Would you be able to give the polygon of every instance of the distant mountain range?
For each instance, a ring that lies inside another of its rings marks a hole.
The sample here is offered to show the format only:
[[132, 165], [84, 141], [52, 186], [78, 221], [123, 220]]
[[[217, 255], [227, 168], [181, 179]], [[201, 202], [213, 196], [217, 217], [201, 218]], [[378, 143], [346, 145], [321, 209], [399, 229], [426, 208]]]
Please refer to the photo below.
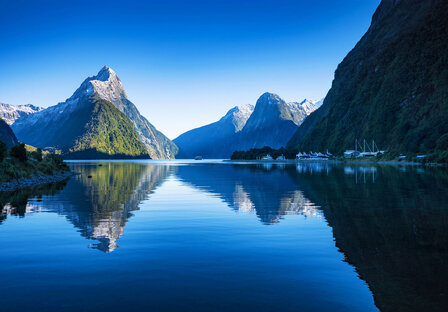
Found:
[[2, 118], [9, 126], [13, 123], [19, 118], [23, 116], [32, 114], [40, 111], [44, 109], [42, 107], [38, 107], [31, 104], [21, 105], [14, 105], [2, 103], [0, 103], [0, 118]]
[[254, 106], [249, 104], [238, 106], [231, 109], [218, 121], [186, 132], [172, 141], [181, 149], [180, 157], [191, 158], [200, 155], [206, 158], [221, 158], [225, 157], [233, 152], [232, 147], [235, 134], [241, 131], [254, 110]]
[[446, 0], [383, 0], [375, 12], [369, 29], [353, 49], [338, 66], [332, 86], [321, 108], [307, 118], [289, 142], [289, 146], [307, 151], [326, 150], [340, 154], [347, 148], [352, 148], [356, 139], [375, 140], [380, 149], [387, 149], [396, 153], [429, 153], [433, 151], [447, 152], [448, 148], [448, 46], [447, 42], [448, 26], [448, 4]]
[[265, 146], [269, 146], [273, 148], [279, 148], [285, 146], [288, 141], [297, 130], [299, 126], [309, 114], [318, 108], [316, 104], [319, 103], [306, 100], [299, 103], [295, 102], [287, 103], [277, 95], [272, 93], [264, 93], [257, 101], [254, 111], [248, 120], [241, 132], [236, 135], [233, 150], [247, 150], [251, 148], [260, 148]]
[[180, 155], [186, 158], [191, 158], [198, 155], [208, 158], [229, 158], [232, 153], [236, 150], [242, 150], [249, 149], [253, 147], [263, 147], [267, 145], [277, 148], [285, 145], [301, 123], [309, 114], [318, 108], [321, 102], [305, 100], [301, 102], [297, 102], [287, 103], [275, 94], [269, 93], [265, 93], [258, 100], [255, 107], [249, 104], [235, 107], [228, 111], [226, 115], [216, 122], [205, 126], [188, 131], [173, 140], [179, 147], [182, 152]]
[[70, 98], [63, 102], [33, 114], [22, 116], [13, 123], [12, 127], [19, 140], [34, 146], [59, 151], [66, 157], [87, 158], [105, 158], [140, 157], [163, 158], [174, 158], [178, 151], [177, 146], [161, 133], [141, 115], [133, 103], [128, 100], [121, 81], [113, 70], [105, 65], [97, 75], [86, 79]]
[[129, 101], [119, 78], [111, 68], [104, 66], [97, 75], [86, 79], [70, 98], [63, 102], [45, 109], [31, 105], [16, 106], [5, 104], [0, 104], [0, 115], [11, 124], [14, 132], [19, 140], [33, 146], [60, 153], [66, 158], [127, 158], [131, 157], [172, 158], [176, 157], [191, 158], [200, 155], [206, 158], [229, 158], [234, 151], [267, 146], [278, 148], [284, 146], [306, 117], [320, 106], [321, 102], [305, 100], [298, 102], [287, 103], [276, 94], [266, 93], [259, 98], [255, 106], [249, 104], [233, 107], [217, 122], [189, 131], [181, 135], [172, 142], [143, 117], [133, 103]]

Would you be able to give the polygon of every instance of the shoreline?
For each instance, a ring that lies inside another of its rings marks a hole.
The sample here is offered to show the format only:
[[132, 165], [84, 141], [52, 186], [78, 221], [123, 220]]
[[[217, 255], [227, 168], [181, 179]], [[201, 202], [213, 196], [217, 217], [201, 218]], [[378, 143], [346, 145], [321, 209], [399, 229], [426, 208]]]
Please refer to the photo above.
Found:
[[55, 174], [51, 175], [39, 175], [28, 177], [18, 179], [7, 182], [0, 183], [0, 192], [9, 191], [14, 191], [22, 189], [41, 185], [46, 184], [60, 182], [76, 174], [75, 172], [71, 171], [65, 172], [59, 172]]
[[265, 164], [285, 164], [308, 163], [316, 162], [323, 163], [333, 163], [331, 164], [340, 163], [363, 164], [369, 164], [390, 165], [401, 165], [424, 166], [440, 166], [440, 164], [424, 164], [416, 162], [402, 161], [393, 161], [395, 160], [387, 161], [361, 160], [348, 160], [350, 159], [344, 160], [337, 159], [321, 160], [316, 159], [310, 160], [295, 160], [289, 159], [291, 160], [279, 160], [281, 161], [273, 160], [264, 160], [266, 161], [260, 160], [223, 160], [223, 162], [234, 163], [242, 163]]

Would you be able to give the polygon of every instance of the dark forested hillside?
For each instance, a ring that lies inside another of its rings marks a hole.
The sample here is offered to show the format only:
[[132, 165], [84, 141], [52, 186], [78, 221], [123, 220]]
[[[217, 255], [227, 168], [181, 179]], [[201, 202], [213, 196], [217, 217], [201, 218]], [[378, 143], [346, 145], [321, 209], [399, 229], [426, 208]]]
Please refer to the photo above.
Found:
[[18, 141], [15, 135], [10, 127], [4, 120], [0, 118], [0, 141], [4, 142], [7, 146], [8, 147], [18, 144]]
[[448, 2], [444, 0], [383, 0], [374, 14], [370, 28], [360, 41], [337, 68], [332, 86], [321, 108], [308, 117], [289, 142], [289, 146], [305, 150], [324, 150], [328, 149], [335, 154], [353, 146], [355, 139], [375, 140], [380, 148], [398, 152], [428, 152], [436, 150], [447, 150], [448, 144]]

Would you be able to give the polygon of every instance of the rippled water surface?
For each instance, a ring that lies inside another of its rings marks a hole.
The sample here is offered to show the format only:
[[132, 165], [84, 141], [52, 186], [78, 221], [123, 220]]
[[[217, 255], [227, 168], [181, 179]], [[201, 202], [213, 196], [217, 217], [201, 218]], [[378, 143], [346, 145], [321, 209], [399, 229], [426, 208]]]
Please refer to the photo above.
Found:
[[0, 311], [378, 311], [446, 311], [448, 303], [448, 172], [443, 169], [396, 166], [377, 166], [317, 163], [312, 162], [286, 165], [167, 161], [103, 162], [70, 162], [73, 170], [80, 173], [66, 182], [10, 193], [0, 193]]

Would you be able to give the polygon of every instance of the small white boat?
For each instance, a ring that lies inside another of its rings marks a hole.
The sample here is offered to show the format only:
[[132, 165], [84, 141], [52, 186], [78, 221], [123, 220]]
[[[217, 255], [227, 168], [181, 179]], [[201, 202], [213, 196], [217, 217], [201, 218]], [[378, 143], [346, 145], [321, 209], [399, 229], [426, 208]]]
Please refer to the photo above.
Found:
[[268, 153], [267, 155], [261, 158], [261, 160], [266, 161], [272, 161], [273, 159]]

